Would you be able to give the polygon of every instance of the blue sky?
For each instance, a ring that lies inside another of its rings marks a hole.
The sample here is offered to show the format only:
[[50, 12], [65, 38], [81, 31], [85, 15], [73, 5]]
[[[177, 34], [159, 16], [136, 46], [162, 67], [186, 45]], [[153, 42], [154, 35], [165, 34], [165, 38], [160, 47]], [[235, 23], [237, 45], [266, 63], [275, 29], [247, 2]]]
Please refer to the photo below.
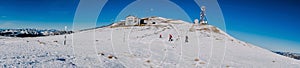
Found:
[[79, 1], [65, 0], [0, 0], [1, 1], [0, 4], [0, 28], [46, 28], [50, 28], [63, 29], [64, 27], [64, 25], [70, 24], [73, 20], [74, 15], [78, 2]]
[[242, 40], [244, 40], [250, 42], [254, 44], [260, 45], [263, 47], [275, 50], [289, 51], [300, 52], [300, 35], [299, 37], [300, 32], [299, 30], [300, 20], [298, 20], [299, 16], [300, 16], [299, 11], [300, 13], [299, 5], [300, 1], [298, 0], [219, 0], [219, 3], [223, 13], [226, 21], [226, 25], [228, 32], [229, 33], [237, 37]]
[[[260, 46], [268, 49], [282, 51], [287, 51], [300, 52], [300, 26], [299, 28], [300, 22], [298, 19], [300, 15], [300, 10], [298, 6], [300, 6], [300, 0], [218, 0], [219, 5], [222, 10], [223, 15], [225, 20], [227, 32], [237, 38]], [[42, 28], [40, 29], [48, 28], [63, 29], [65, 25], [71, 27], [73, 22], [74, 15], [76, 11], [76, 7], [79, 5], [79, 0], [0, 0], [0, 28]], [[99, 16], [97, 26], [105, 25], [109, 24], [114, 21], [121, 11], [129, 4], [136, 0], [109, 0], [105, 5], [102, 10]], [[191, 19], [199, 18], [199, 14], [200, 10], [197, 4], [192, 0], [170, 0], [184, 10]], [[184, 19], [187, 21], [185, 17], [180, 17], [176, 18], [173, 16], [169, 16], [178, 19]], [[166, 6], [161, 8], [167, 8]], [[168, 15], [165, 16], [169, 17]]]

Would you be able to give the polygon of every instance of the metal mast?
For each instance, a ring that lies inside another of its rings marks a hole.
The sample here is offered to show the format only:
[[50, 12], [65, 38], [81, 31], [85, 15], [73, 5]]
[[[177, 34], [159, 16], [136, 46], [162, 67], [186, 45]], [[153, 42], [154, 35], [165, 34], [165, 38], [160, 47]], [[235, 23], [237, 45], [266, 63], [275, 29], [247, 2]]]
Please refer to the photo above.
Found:
[[206, 9], [206, 7], [205, 6], [201, 6], [200, 19], [200, 24], [207, 24], [207, 21], [205, 20], [206, 18], [206, 13], [205, 15]]

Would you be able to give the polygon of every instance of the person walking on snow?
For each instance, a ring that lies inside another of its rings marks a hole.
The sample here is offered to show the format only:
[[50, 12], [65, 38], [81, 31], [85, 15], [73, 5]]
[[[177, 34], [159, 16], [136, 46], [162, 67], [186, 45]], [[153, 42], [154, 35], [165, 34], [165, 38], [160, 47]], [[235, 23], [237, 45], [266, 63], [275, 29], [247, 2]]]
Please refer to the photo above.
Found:
[[186, 36], [185, 41], [186, 42], [188, 42], [188, 36]]
[[160, 34], [159, 38], [162, 38], [162, 35]]
[[172, 36], [173, 35], [169, 34], [169, 41], [172, 41]]

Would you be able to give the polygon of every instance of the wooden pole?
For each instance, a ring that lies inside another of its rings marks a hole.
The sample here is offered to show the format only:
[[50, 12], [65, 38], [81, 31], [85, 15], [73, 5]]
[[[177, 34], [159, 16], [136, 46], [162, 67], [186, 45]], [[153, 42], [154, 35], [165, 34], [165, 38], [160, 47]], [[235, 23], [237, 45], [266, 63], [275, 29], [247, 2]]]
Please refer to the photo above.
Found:
[[64, 29], [65, 33], [64, 40], [64, 45], [66, 45], [66, 37], [67, 39], [66, 35], [67, 31], [67, 26], [65, 26], [65, 31]]

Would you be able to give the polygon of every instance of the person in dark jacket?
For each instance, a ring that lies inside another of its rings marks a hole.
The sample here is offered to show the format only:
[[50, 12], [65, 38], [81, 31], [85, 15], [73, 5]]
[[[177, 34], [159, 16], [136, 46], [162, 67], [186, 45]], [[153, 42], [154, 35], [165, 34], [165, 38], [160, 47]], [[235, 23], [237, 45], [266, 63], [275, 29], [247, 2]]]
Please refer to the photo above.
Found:
[[162, 38], [162, 35], [160, 34], [159, 38]]
[[186, 36], [185, 41], [186, 42], [188, 42], [188, 36]]
[[172, 35], [170, 33], [169, 35], [169, 41], [174, 41], [172, 39]]

